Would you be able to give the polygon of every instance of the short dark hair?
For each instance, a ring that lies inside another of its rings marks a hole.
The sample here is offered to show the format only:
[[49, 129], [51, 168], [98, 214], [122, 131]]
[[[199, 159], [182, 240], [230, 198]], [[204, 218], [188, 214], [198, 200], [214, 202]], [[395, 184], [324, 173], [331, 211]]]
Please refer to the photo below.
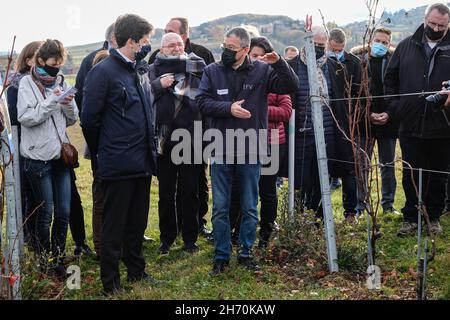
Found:
[[173, 18], [169, 21], [175, 21], [173, 20], [179, 21], [181, 25], [180, 28], [180, 35], [185, 35], [189, 34], [189, 22], [187, 18], [180, 17], [177, 17]]
[[127, 14], [119, 17], [115, 24], [115, 35], [117, 43], [120, 48], [124, 47], [129, 39], [131, 39], [137, 42], [143, 37], [148, 34], [152, 32], [154, 28], [148, 21], [141, 17], [137, 15], [133, 14]]
[[375, 30], [374, 35], [377, 33], [383, 33], [391, 37], [392, 37], [392, 31], [389, 29], [385, 27], [380, 27]]
[[342, 29], [338, 28], [334, 28], [336, 29], [332, 29], [329, 34], [329, 38], [330, 42], [332, 40], [339, 44], [343, 44], [346, 43], [346, 39], [347, 40], [345, 32]]
[[36, 63], [39, 64], [38, 58], [39, 59], [40, 58], [45, 62], [49, 59], [51, 58], [55, 58], [56, 60], [60, 60], [64, 63], [67, 57], [67, 51], [59, 40], [55, 40], [47, 39], [39, 48], [36, 54], [35, 59]]
[[249, 33], [245, 28], [239, 27], [235, 27], [227, 32], [225, 36], [228, 38], [232, 36], [234, 36], [240, 39], [240, 43], [242, 48], [248, 48], [250, 45], [251, 38]]
[[263, 49], [266, 54], [274, 51], [274, 47], [273, 46], [268, 38], [261, 36], [263, 37], [256, 37], [251, 39], [250, 49], [251, 51], [254, 47], [258, 47], [262, 49]]
[[427, 7], [425, 14], [427, 19], [428, 17], [433, 10], [438, 10], [439, 13], [443, 15], [449, 15], [450, 18], [450, 9], [446, 4], [442, 3], [434, 3], [436, 4], [431, 4], [431, 5]]

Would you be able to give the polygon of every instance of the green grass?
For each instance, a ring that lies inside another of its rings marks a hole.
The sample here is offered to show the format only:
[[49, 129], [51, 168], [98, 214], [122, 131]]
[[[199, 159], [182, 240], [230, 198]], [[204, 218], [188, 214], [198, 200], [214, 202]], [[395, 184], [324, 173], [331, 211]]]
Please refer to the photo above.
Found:
[[[151, 299], [188, 300], [223, 299], [244, 300], [248, 299], [265, 300], [278, 300], [377, 299], [414, 299], [415, 280], [413, 273], [416, 269], [416, 238], [398, 239], [395, 234], [402, 221], [401, 217], [381, 215], [382, 237], [377, 244], [377, 263], [382, 269], [384, 281], [381, 292], [371, 293], [365, 287], [366, 278], [360, 271], [368, 266], [365, 260], [366, 244], [366, 224], [363, 218], [357, 226], [349, 226], [342, 223], [342, 202], [341, 191], [332, 195], [337, 224], [340, 259], [347, 264], [344, 273], [337, 275], [328, 275], [322, 271], [323, 275], [314, 280], [285, 272], [282, 266], [272, 262], [263, 263], [263, 271], [256, 275], [236, 265], [234, 258], [229, 272], [217, 278], [211, 278], [208, 274], [210, 270], [213, 256], [213, 247], [202, 239], [198, 242], [202, 251], [192, 256], [181, 251], [181, 239], [167, 257], [159, 258], [155, 252], [159, 243], [145, 244], [144, 252], [147, 264], [147, 271], [153, 276], [166, 282], [163, 286], [154, 288], [140, 284], [130, 286], [124, 281], [128, 293], [111, 299]], [[34, 268], [31, 260], [25, 270], [32, 271], [24, 276], [23, 290], [24, 296], [30, 299], [61, 299], [76, 300], [80, 299], [93, 300], [103, 299], [98, 264], [88, 257], [70, 262], [81, 267], [82, 273], [82, 291], [68, 291], [62, 284], [32, 272]], [[445, 232], [437, 241], [437, 255], [435, 261], [431, 263], [429, 275], [429, 299], [450, 299], [450, 217], [443, 217], [442, 222]], [[77, 170], [77, 184], [82, 198], [89, 243], [92, 245], [91, 213], [92, 209], [91, 188], [92, 179], [89, 162], [81, 159], [81, 168]], [[155, 179], [152, 185], [151, 202], [147, 235], [159, 240], [158, 217], [158, 185]], [[83, 140], [78, 126], [70, 130], [71, 140], [79, 149], [83, 151]], [[401, 208], [404, 200], [400, 182], [396, 202], [396, 208]], [[68, 253], [73, 251], [73, 242], [69, 234]], [[122, 279], [126, 280], [126, 271], [122, 265]], [[299, 261], [297, 267], [303, 267], [306, 263]], [[324, 251], [318, 255], [327, 256]], [[295, 269], [295, 263], [289, 266]], [[401, 173], [398, 169], [399, 182]]]

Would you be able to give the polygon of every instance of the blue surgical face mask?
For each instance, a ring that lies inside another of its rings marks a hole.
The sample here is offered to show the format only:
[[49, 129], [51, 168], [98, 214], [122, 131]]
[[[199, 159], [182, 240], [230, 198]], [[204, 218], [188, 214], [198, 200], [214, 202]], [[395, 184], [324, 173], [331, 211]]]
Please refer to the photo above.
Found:
[[337, 60], [337, 61], [344, 62], [345, 60], [345, 52], [344, 50], [338, 53], [331, 51], [329, 51], [328, 50], [327, 55], [329, 58], [333, 58]]
[[374, 42], [372, 45], [371, 52], [371, 56], [374, 57], [379, 57], [377, 58], [383, 57], [387, 54], [388, 50], [388, 48], [384, 45], [380, 43]]

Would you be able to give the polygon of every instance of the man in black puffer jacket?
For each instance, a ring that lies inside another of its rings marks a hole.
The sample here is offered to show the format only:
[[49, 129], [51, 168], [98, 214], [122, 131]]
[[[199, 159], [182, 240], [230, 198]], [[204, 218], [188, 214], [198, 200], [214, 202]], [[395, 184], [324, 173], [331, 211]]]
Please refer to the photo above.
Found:
[[[391, 95], [438, 91], [442, 88], [442, 83], [450, 77], [450, 36], [449, 32], [450, 10], [445, 4], [436, 4], [430, 6], [427, 10], [424, 24], [416, 31], [414, 35], [403, 40], [398, 46], [389, 64], [385, 77], [385, 94]], [[376, 123], [385, 124], [390, 119], [398, 119], [400, 123], [400, 141], [404, 160], [414, 168], [421, 168], [426, 170], [447, 171], [450, 160], [450, 129], [448, 122], [450, 115], [450, 109], [439, 106], [434, 106], [426, 101], [424, 96], [413, 95], [407, 96], [395, 97], [388, 99], [389, 106], [387, 112], [381, 115]], [[442, 232], [439, 220], [444, 207], [447, 176], [441, 174], [424, 172], [424, 191], [423, 198], [432, 223], [432, 230], [436, 235]], [[403, 185], [406, 197], [406, 204], [402, 211], [404, 215], [404, 227], [399, 231], [398, 236], [407, 236], [415, 234], [417, 230], [418, 210], [418, 196], [416, 190], [418, 183], [418, 172], [414, 171], [414, 181], [409, 166], [405, 165], [403, 175]]]

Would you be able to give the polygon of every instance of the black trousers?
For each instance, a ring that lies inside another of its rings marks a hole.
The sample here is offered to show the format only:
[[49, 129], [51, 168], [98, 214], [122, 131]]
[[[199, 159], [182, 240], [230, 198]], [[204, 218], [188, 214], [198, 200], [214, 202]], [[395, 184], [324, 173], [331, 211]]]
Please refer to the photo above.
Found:
[[207, 226], [207, 221], [205, 218], [209, 211], [209, 197], [208, 174], [208, 164], [203, 164], [199, 171], [199, 190], [198, 188], [199, 194], [199, 223], [200, 227]]
[[[303, 208], [316, 212], [317, 218], [323, 218], [323, 209], [321, 203], [322, 197], [318, 163], [316, 145], [314, 136], [306, 136], [298, 134], [296, 137], [295, 158], [295, 189], [300, 190], [301, 194]], [[334, 135], [326, 135], [325, 138], [326, 146], [326, 150], [328, 158], [335, 159], [335, 140]], [[329, 168], [333, 168], [333, 164], [330, 160], [328, 163]]]
[[93, 203], [92, 212], [92, 222], [93, 238], [94, 248], [98, 257], [101, 255], [101, 239], [102, 223], [102, 219], [104, 208], [104, 193], [105, 195], [104, 187], [104, 183], [100, 176], [98, 170], [93, 170], [92, 196]]
[[[450, 210], [450, 176], [448, 176], [447, 187], [447, 189], [446, 204], [445, 208], [448, 213]], [[450, 168], [447, 170], [450, 171]]]
[[[182, 213], [182, 222], [181, 227], [184, 244], [191, 244], [197, 242], [199, 231], [198, 213], [199, 209], [198, 180], [199, 173], [202, 166], [196, 165], [174, 165], [169, 155], [163, 155], [158, 158], [159, 199], [159, 212], [160, 238], [161, 242], [170, 245], [174, 243], [179, 233], [180, 225], [178, 219], [178, 213]], [[180, 210], [176, 209], [179, 204], [181, 206]], [[179, 195], [180, 200], [176, 201]]]
[[125, 180], [104, 182], [105, 194], [101, 243], [101, 279], [105, 290], [110, 291], [120, 288], [119, 260], [122, 259], [127, 268], [129, 278], [138, 279], [142, 277], [145, 272], [145, 262], [143, 254], [143, 238], [148, 222], [149, 205], [151, 181], [151, 177], [145, 177]]
[[[414, 168], [421, 168], [425, 170], [445, 171], [448, 169], [450, 161], [450, 139], [424, 139], [408, 137], [401, 137], [400, 142], [403, 156], [403, 160], [410, 164]], [[444, 174], [423, 172], [423, 198], [431, 221], [438, 221], [444, 209], [446, 194], [446, 187], [448, 176]], [[419, 188], [419, 171], [411, 171], [408, 165], [403, 165], [403, 186], [406, 197], [406, 204], [402, 211], [404, 215], [404, 220], [408, 222], [417, 222], [418, 217], [418, 213], [417, 209], [418, 201], [417, 191], [414, 184]]]
[[[208, 164], [203, 164], [199, 170], [198, 179], [198, 189], [199, 205], [198, 216], [199, 228], [206, 227], [207, 221], [205, 218], [208, 213], [209, 209], [209, 190], [207, 174], [208, 168]], [[178, 230], [180, 231], [182, 230], [183, 218], [182, 192], [181, 188], [177, 186], [177, 193], [176, 197], [177, 205], [177, 212]]]
[[74, 170], [71, 170], [71, 196], [70, 215], [70, 219], [69, 223], [72, 236], [76, 246], [83, 246], [86, 242], [86, 235], [85, 228], [84, 213], [81, 198], [78, 191], [76, 184], [76, 176]]

